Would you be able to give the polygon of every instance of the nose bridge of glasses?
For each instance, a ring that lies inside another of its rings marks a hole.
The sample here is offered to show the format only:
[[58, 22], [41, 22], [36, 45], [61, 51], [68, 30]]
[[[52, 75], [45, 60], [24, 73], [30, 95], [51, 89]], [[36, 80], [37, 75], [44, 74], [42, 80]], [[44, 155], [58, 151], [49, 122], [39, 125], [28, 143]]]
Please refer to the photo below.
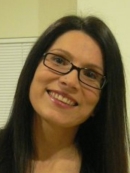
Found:
[[71, 63], [71, 67], [69, 71], [66, 73], [64, 74], [66, 75], [74, 71], [75, 70], [77, 74], [76, 75], [76, 76], [79, 81], [79, 77], [80, 69], [82, 69], [78, 67]]
[[74, 70], [76, 70], [78, 72], [78, 76], [81, 69], [82, 68], [78, 67], [71, 63], [72, 66], [69, 72], [67, 73], [69, 73]]

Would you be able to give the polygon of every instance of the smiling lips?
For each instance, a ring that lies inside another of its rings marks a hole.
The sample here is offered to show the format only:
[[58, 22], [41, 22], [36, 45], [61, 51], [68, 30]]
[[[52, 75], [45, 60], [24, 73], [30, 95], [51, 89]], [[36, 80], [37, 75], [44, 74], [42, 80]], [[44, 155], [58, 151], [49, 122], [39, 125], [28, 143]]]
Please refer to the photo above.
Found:
[[65, 95], [58, 92], [53, 91], [49, 91], [49, 95], [54, 98], [62, 102], [63, 103], [64, 103], [71, 106], [76, 106], [77, 104], [77, 102], [72, 99], [65, 96]]

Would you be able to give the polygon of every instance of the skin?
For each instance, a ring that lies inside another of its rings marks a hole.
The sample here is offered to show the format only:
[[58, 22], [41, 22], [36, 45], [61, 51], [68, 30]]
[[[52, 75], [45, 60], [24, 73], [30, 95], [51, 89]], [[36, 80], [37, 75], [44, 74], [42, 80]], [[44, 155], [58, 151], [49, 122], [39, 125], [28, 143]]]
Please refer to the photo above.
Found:
[[[74, 144], [74, 139], [80, 124], [87, 120], [92, 115], [95, 108], [100, 98], [100, 90], [98, 90], [88, 86], [84, 86], [78, 79], [76, 70], [71, 71], [69, 74], [63, 75], [59, 75], [55, 73], [43, 65], [43, 62], [40, 62], [37, 68], [33, 79], [30, 88], [30, 94], [29, 92], [30, 101], [34, 109], [34, 124], [33, 128], [34, 134], [35, 158], [34, 159], [36, 163], [35, 168], [35, 173], [45, 171], [46, 173], [55, 172], [72, 172], [78, 173], [80, 169], [81, 157], [76, 148]], [[58, 38], [54, 43], [49, 49], [48, 52], [58, 53], [67, 58], [75, 65], [79, 67], [90, 67], [103, 75], [103, 60], [101, 51], [98, 45], [91, 37], [80, 31], [69, 31]], [[76, 102], [77, 104], [76, 106], [72, 106], [62, 103], [48, 93], [48, 91], [59, 93], [63, 96], [65, 96]]]

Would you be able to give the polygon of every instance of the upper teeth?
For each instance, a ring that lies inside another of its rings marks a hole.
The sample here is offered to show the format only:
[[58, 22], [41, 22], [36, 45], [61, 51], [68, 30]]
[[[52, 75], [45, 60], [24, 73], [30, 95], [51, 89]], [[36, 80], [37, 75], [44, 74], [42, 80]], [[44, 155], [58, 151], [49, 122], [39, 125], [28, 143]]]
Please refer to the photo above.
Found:
[[75, 105], [75, 103], [69, 99], [65, 97], [62, 96], [62, 95], [52, 92], [50, 92], [50, 95], [59, 100], [67, 104], [71, 105]]

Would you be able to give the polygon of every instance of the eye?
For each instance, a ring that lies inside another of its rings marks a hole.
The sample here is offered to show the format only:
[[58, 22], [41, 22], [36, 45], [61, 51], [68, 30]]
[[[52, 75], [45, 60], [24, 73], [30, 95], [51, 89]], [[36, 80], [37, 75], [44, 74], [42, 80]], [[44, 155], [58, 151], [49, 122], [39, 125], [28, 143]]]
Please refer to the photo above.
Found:
[[98, 79], [98, 73], [92, 70], [88, 69], [87, 69], [85, 70], [84, 71], [84, 75], [88, 78], [96, 80]]
[[63, 58], [59, 56], [53, 55], [51, 58], [51, 60], [54, 64], [59, 65], [66, 65], [67, 64], [67, 60], [66, 60]]

